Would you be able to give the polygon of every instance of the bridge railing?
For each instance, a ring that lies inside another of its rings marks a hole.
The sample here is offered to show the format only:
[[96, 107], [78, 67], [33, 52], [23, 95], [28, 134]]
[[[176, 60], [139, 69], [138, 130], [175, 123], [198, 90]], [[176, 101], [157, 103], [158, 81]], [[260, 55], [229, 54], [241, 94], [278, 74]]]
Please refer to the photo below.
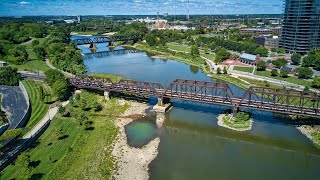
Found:
[[160, 83], [128, 80], [122, 80], [117, 83], [113, 83], [107, 84], [102, 82], [98, 77], [80, 76], [69, 80], [72, 85], [83, 88], [95, 88], [112, 91], [143, 96], [147, 97], [154, 96], [164, 99], [165, 98], [172, 98], [188, 100], [208, 103], [229, 105], [271, 111], [276, 112], [281, 112], [289, 114], [300, 114], [316, 116], [316, 115], [320, 115], [320, 98], [319, 93], [307, 91], [300, 91], [289, 89], [279, 89], [263, 87], [251, 87], [240, 97], [236, 97], [227, 83], [219, 82], [209, 82], [177, 79], [170, 84], [166, 90]]

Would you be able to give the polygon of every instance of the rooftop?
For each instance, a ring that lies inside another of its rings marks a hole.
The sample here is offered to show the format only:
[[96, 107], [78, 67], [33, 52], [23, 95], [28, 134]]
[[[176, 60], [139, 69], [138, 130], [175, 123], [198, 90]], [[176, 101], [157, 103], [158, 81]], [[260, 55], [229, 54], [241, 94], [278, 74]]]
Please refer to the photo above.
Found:
[[256, 55], [248, 54], [244, 53], [240, 55], [240, 59], [241, 58], [248, 60], [255, 61], [256, 59]]

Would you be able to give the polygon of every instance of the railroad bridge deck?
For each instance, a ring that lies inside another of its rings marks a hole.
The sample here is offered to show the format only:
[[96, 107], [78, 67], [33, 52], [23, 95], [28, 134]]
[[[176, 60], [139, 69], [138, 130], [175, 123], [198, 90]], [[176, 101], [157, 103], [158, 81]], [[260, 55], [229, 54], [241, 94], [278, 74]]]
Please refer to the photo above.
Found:
[[70, 78], [69, 81], [72, 86], [83, 89], [96, 89], [111, 92], [116, 92], [146, 97], [158, 97], [160, 105], [165, 99], [180, 99], [212, 104], [216, 104], [253, 109], [287, 114], [313, 116], [320, 116], [320, 109], [319, 105], [320, 101], [320, 97], [318, 93], [309, 91], [300, 91], [289, 89], [278, 89], [263, 87], [251, 87], [241, 96], [235, 96], [228, 84], [219, 82], [208, 82], [189, 80], [184, 80], [178, 79], [174, 81], [165, 89], [160, 83], [146, 82], [142, 81], [122, 80], [114, 84], [110, 79], [90, 76], [77, 76], [74, 78]]

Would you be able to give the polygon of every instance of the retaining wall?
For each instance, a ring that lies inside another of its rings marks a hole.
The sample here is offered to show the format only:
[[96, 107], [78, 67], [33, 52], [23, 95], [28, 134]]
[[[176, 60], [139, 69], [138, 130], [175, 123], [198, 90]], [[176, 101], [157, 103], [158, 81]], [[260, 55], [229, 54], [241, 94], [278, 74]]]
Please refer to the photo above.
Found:
[[22, 82], [20, 80], [19, 85], [19, 86], [26, 100], [27, 104], [27, 110], [25, 114], [19, 122], [15, 128], [20, 128], [24, 126], [25, 126], [25, 125], [28, 121], [30, 117], [31, 113], [31, 109], [30, 100], [26, 89]]

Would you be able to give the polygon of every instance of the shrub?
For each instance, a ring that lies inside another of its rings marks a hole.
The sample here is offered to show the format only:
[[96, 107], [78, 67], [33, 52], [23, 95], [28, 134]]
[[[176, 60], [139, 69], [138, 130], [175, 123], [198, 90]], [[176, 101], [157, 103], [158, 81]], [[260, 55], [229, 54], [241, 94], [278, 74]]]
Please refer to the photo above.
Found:
[[0, 70], [0, 83], [1, 85], [16, 86], [19, 84], [19, 81], [21, 77], [22, 76], [18, 73], [16, 68], [8, 67], [1, 67]]

